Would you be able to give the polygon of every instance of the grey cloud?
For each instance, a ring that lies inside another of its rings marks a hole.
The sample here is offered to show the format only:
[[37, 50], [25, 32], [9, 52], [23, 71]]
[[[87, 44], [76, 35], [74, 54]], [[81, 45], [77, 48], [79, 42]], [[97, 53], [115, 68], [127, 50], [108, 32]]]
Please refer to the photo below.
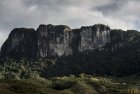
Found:
[[[0, 44], [1, 46], [2, 42], [6, 37], [5, 37], [13, 28], [18, 27], [37, 28], [39, 24], [64, 24], [68, 25], [73, 28], [79, 27], [82, 25], [91, 25], [99, 23], [110, 25], [111, 28], [120, 28], [125, 29], [130, 28], [128, 29], [134, 28], [138, 28], [138, 25], [140, 22], [138, 19], [140, 15], [138, 11], [139, 11], [139, 7], [138, 6], [140, 0], [129, 0], [1, 0], [0, 3], [0, 37], [3, 38], [1, 42], [0, 40]], [[130, 5], [134, 3], [134, 4], [138, 4], [137, 5], [136, 11], [134, 7], [135, 5]], [[129, 15], [132, 14], [134, 15]]]
[[139, 3], [140, 5], [140, 0], [111, 0], [110, 3], [100, 6], [98, 6], [95, 8], [93, 8], [93, 12], [95, 10], [101, 11], [103, 14], [103, 15], [120, 16], [120, 17], [123, 16], [127, 16], [128, 14], [128, 16], [132, 15], [139, 16], [140, 15], [139, 10], [140, 8]]
[[102, 12], [104, 14], [109, 15], [110, 13], [118, 11], [122, 8], [124, 8], [122, 7], [128, 3], [128, 0], [112, 0], [111, 2], [105, 5], [96, 7], [97, 10]]

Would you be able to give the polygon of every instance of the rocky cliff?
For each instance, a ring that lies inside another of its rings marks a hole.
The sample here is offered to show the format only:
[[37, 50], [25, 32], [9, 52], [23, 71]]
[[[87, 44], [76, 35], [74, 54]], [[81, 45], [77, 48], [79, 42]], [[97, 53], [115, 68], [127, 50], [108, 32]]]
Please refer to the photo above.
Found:
[[71, 51], [69, 51], [70, 49], [69, 45], [71, 41], [71, 31], [70, 27], [62, 25], [55, 26], [51, 25], [40, 25], [38, 29], [37, 30], [37, 56], [40, 57], [44, 57], [59, 56], [66, 54], [67, 56], [67, 54], [71, 54]]
[[36, 38], [36, 36], [37, 38], [36, 33], [34, 29], [20, 28], [15, 28], [15, 29], [10, 32], [12, 33], [10, 33], [8, 38], [4, 43], [1, 48], [1, 54], [4, 56], [10, 56], [10, 57], [14, 56], [27, 57], [25, 56], [30, 57], [35, 56], [36, 52], [36, 40], [37, 42]]
[[110, 29], [108, 26], [100, 24], [97, 24], [92, 26], [82, 27], [79, 29], [72, 29], [69, 27], [65, 25], [59, 25], [55, 26], [50, 24], [48, 25], [43, 25], [43, 24], [39, 26], [36, 31], [33, 29], [20, 28], [16, 28], [13, 30], [11, 32], [8, 38], [2, 46], [1, 50], [1, 54], [4, 56], [9, 56], [16, 57], [14, 56], [25, 57], [53, 57], [60, 56], [64, 55], [65, 56], [79, 53], [80, 52], [88, 50], [92, 50], [96, 48], [100, 48], [104, 46], [105, 44], [110, 42]]
[[[16, 28], [12, 30], [7, 39], [2, 46], [0, 54], [4, 57], [11, 57], [15, 59], [4, 59], [0, 58], [0, 62], [0, 66], [4, 74], [0, 74], [10, 77], [7, 75], [15, 75], [19, 70], [18, 76], [23, 75], [21, 71], [23, 68], [18, 66], [24, 66], [29, 69], [24, 69], [26, 74], [33, 73], [30, 71], [34, 71], [45, 78], [59, 76], [63, 76], [73, 74], [77, 75], [81, 73], [84, 73], [93, 75], [98, 74], [96, 75], [121, 76], [127, 76], [135, 74], [140, 74], [140, 32], [133, 30], [129, 30], [125, 31], [118, 29], [110, 29], [107, 25], [98, 24], [91, 26], [84, 26], [78, 29], [72, 29], [65, 25], [59, 25], [57, 26], [49, 24], [50, 25], [45, 25], [41, 24], [37, 29], [38, 30], [23, 28]], [[54, 61], [54, 57], [60, 57]], [[28, 58], [26, 60], [19, 57]], [[46, 59], [40, 59], [40, 57], [44, 58]], [[50, 58], [49, 60], [45, 58]], [[9, 65], [9, 67], [6, 66]], [[27, 76], [22, 76], [25, 77]]]

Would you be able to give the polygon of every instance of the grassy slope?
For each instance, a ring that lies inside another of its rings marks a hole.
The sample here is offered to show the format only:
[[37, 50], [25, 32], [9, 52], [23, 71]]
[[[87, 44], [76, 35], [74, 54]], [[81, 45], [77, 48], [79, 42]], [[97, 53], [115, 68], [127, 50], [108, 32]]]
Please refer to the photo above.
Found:
[[[76, 77], [72, 75], [68, 77], [64, 76], [65, 77], [58, 77], [47, 79], [49, 80], [44, 79], [40, 79], [36, 80], [37, 79], [19, 80], [0, 80], [0, 94], [107, 94], [119, 94], [118, 92], [132, 88], [133, 90], [134, 86], [126, 84], [122, 84], [122, 82], [120, 82], [120, 83], [113, 79], [100, 77], [95, 77], [83, 74], [78, 77]], [[135, 87], [135, 89], [137, 88], [139, 87]]]

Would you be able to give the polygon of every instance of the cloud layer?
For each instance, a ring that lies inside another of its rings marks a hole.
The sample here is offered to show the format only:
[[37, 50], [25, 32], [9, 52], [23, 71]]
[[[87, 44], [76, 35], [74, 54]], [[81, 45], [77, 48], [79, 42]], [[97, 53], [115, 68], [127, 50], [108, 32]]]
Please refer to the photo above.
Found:
[[131, 29], [136, 29], [140, 30], [140, 21], [139, 16], [140, 18], [140, 11], [139, 13], [140, 7], [140, 0], [0, 0], [0, 38], [1, 36], [0, 45], [1, 45], [8, 36], [8, 34], [13, 28], [18, 27], [37, 28], [39, 24], [64, 24], [68, 25], [72, 28], [79, 28], [80, 26], [87, 25], [91, 25], [99, 23], [107, 24], [108, 25], [112, 28]]

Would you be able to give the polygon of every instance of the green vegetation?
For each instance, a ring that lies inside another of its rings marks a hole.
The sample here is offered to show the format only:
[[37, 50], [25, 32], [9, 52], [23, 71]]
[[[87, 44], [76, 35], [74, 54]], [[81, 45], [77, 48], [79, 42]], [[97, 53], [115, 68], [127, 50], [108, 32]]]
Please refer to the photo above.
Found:
[[75, 55], [52, 59], [37, 59], [35, 60], [22, 58], [18, 59], [5, 58], [5, 59], [0, 58], [0, 94], [133, 94], [135, 93], [140, 94], [140, 38], [140, 34], [136, 31], [132, 30], [128, 30], [127, 33], [121, 30], [112, 30], [110, 35], [111, 41], [106, 45], [102, 48], [91, 51], [86, 51]]
[[20, 59], [22, 60], [6, 59], [8, 60], [4, 60], [4, 62], [1, 62], [0, 65], [0, 79], [24, 79], [35, 78], [39, 79], [39, 78], [44, 76], [43, 72], [44, 74], [44, 71], [42, 71], [48, 67], [48, 66], [52, 65], [54, 61], [53, 60], [43, 59], [35, 60], [37, 61], [32, 60]]
[[124, 84], [115, 79], [111, 78], [99, 77], [92, 76], [84, 74], [80, 74], [79, 76], [70, 75], [70, 76], [59, 77], [55, 77], [48, 79], [39, 79], [41, 80], [36, 79], [20, 80], [0, 80], [0, 93], [3, 94], [118, 94], [121, 92], [126, 91], [124, 90], [134, 89], [136, 90], [137, 88], [137, 92], [139, 92], [138, 88], [135, 87], [129, 84]]
[[[96, 72], [93, 71], [98, 69], [97, 68], [90, 65], [91, 66], [85, 64], [90, 64], [90, 62], [82, 63], [82, 61], [78, 63], [78, 60], [81, 60], [77, 58], [77, 62], [71, 63], [74, 59], [69, 59], [69, 63], [65, 62], [62, 62], [61, 59], [56, 61], [47, 59], [31, 60], [29, 60], [23, 59], [19, 60], [8, 59], [0, 63], [0, 93], [3, 94], [118, 94], [122, 93], [129, 94], [134, 94], [130, 92], [138, 92], [138, 94], [139, 94], [139, 88], [140, 82], [139, 77], [139, 73], [136, 74], [128, 77], [124, 77], [119, 79], [115, 77], [111, 77], [104, 75], [104, 77], [97, 76]], [[94, 74], [88, 75], [84, 74], [85, 70], [86, 71], [88, 70]], [[105, 70], [100, 67], [100, 71], [105, 71]], [[103, 54], [99, 53], [101, 59], [103, 55]], [[67, 58], [65, 58], [64, 61], [67, 61]], [[105, 68], [103, 65], [99, 65], [101, 66]], [[96, 64], [101, 64], [100, 62]], [[109, 67], [109, 63], [108, 66], [109, 69], [111, 66]], [[85, 59], [83, 58], [85, 57], [81, 58], [81, 59]], [[89, 60], [91, 59], [87, 59], [85, 60]], [[97, 53], [96, 56], [98, 56]], [[82, 74], [79, 73], [81, 72]], [[68, 76], [63, 76], [66, 75]]]

